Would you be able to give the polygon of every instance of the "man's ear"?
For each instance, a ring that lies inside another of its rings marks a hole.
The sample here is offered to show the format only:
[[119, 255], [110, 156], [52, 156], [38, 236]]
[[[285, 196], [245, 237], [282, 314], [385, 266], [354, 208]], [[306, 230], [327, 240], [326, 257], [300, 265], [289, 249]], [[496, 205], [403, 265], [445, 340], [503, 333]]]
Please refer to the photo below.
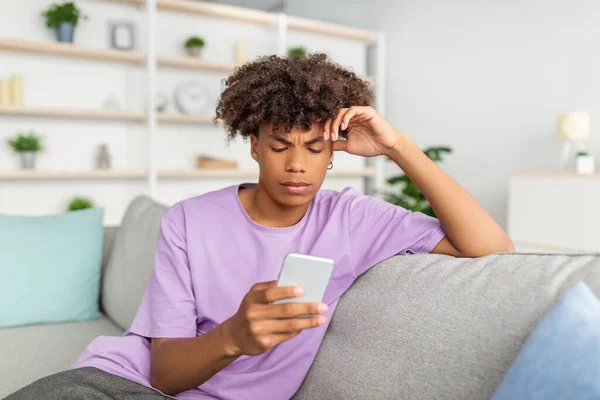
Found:
[[258, 135], [254, 133], [250, 135], [251, 145], [251, 155], [253, 159], [257, 162], [259, 162], [258, 142]]

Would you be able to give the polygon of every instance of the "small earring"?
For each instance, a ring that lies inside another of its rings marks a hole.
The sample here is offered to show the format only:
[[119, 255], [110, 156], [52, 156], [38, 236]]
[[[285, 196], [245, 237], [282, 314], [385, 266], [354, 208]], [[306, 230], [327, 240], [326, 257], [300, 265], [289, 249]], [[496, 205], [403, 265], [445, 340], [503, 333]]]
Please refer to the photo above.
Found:
[[332, 170], [333, 168], [333, 162], [330, 162], [329, 167], [328, 165], [327, 170]]

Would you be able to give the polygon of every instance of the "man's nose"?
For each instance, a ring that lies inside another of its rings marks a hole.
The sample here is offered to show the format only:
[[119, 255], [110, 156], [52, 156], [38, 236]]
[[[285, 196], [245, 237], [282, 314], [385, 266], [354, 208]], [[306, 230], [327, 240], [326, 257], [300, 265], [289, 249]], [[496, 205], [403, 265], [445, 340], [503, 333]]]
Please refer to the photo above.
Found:
[[306, 154], [301, 150], [303, 149], [289, 149], [288, 154], [286, 161], [286, 172], [301, 173], [306, 172]]

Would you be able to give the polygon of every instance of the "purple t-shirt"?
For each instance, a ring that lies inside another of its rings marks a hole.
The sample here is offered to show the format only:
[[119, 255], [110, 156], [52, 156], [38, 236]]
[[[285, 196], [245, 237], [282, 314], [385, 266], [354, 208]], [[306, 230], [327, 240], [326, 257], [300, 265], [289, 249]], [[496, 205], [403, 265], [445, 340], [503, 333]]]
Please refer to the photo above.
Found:
[[[156, 249], [153, 273], [131, 327], [120, 337], [100, 336], [90, 343], [73, 367], [92, 366], [150, 387], [150, 338], [192, 338], [207, 332], [233, 315], [251, 286], [258, 282], [276, 280], [285, 256], [291, 252], [330, 258], [335, 261], [334, 271], [323, 301], [330, 306], [327, 315], [329, 322], [340, 297], [360, 275], [377, 263], [397, 254], [429, 253], [445, 235], [438, 220], [420, 213], [414, 213], [374, 198], [360, 194], [349, 188], [339, 192], [320, 189], [302, 220], [292, 227], [275, 228], [259, 225], [248, 216], [240, 202], [237, 185], [182, 201], [172, 206], [163, 216]], [[327, 328], [326, 326], [309, 330], [259, 356], [242, 356], [200, 386], [177, 395], [178, 399], [289, 399], [297, 390], [313, 361]]]

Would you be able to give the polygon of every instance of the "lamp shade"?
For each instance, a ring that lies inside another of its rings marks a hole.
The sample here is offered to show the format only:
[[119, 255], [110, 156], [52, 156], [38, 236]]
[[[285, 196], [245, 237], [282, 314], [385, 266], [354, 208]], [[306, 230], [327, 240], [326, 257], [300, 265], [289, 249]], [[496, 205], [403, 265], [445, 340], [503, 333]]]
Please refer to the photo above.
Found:
[[568, 140], [580, 140], [588, 138], [590, 133], [590, 117], [588, 113], [584, 112], [570, 112], [568, 113], [560, 114], [558, 118], [558, 136], [563, 139]]

